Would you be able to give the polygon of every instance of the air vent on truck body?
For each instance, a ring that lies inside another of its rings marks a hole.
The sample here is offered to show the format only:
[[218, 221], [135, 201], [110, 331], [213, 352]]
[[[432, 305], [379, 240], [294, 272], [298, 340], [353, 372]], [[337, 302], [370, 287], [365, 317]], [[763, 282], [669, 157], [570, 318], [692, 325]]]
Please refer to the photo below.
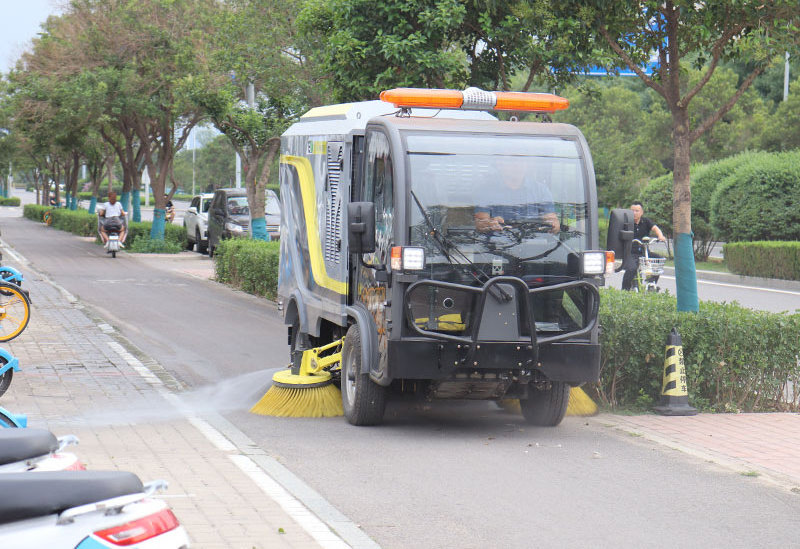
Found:
[[325, 256], [326, 261], [339, 264], [341, 256], [340, 252], [342, 233], [342, 210], [341, 181], [344, 147], [342, 142], [328, 142], [327, 147], [328, 206], [326, 211]]

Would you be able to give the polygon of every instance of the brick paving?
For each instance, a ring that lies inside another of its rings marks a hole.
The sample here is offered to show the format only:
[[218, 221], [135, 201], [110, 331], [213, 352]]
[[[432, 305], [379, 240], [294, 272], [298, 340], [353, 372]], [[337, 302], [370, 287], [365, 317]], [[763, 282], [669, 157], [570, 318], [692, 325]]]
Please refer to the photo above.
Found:
[[743, 413], [739, 414], [699, 414], [695, 416], [673, 417], [655, 415], [621, 416], [605, 414], [597, 417], [597, 421], [631, 432], [635, 432], [661, 443], [705, 458], [744, 473], [756, 473], [796, 491], [800, 489], [800, 415], [792, 413]]
[[29, 326], [17, 339], [1, 345], [19, 359], [21, 371], [16, 374], [7, 393], [0, 398], [0, 405], [15, 413], [27, 413], [30, 427], [46, 427], [57, 435], [74, 434], [80, 438], [80, 445], [70, 448], [90, 470], [133, 470], [143, 481], [166, 479], [170, 488], [163, 494], [188, 532], [194, 547], [247, 549], [266, 547], [311, 548], [321, 545], [237, 466], [236, 460], [246, 459], [235, 446], [223, 451], [213, 444], [184, 416], [176, 410], [168, 397], [182, 388], [153, 361], [145, 357], [89, 310], [30, 269], [4, 261], [23, 271], [33, 302]]

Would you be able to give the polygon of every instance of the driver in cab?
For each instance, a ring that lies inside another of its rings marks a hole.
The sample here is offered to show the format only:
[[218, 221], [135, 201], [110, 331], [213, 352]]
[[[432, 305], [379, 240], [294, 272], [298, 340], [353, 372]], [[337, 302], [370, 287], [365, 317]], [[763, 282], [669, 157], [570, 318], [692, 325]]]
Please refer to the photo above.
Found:
[[550, 225], [552, 229], [548, 232], [555, 234], [559, 233], [560, 226], [550, 191], [545, 184], [527, 175], [524, 168], [524, 161], [518, 157], [505, 156], [498, 158], [494, 165], [501, 185], [491, 187], [493, 197], [484, 202], [490, 205], [475, 207], [474, 219], [476, 230], [482, 233], [500, 232], [506, 228], [508, 223], [532, 221]]

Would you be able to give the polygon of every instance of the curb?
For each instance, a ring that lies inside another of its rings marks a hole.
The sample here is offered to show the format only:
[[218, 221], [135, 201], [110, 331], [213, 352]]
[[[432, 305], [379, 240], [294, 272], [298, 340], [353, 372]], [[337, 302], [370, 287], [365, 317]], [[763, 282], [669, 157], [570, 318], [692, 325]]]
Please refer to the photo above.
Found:
[[[800, 281], [745, 276], [727, 273], [701, 270], [697, 270], [697, 276], [698, 280], [719, 282], [731, 284], [750, 286], [761, 288], [794, 291], [800, 292]], [[664, 274], [670, 276], [674, 276], [674, 267], [664, 266]]]

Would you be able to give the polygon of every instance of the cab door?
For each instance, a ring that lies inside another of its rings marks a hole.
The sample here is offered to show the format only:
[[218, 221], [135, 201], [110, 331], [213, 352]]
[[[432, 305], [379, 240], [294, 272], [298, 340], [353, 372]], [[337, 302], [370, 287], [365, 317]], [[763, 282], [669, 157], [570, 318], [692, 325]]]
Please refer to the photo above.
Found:
[[359, 262], [355, 264], [355, 282], [351, 287], [353, 301], [362, 303], [373, 316], [378, 330], [379, 356], [380, 367], [385, 366], [387, 329], [384, 303], [387, 297], [387, 288], [385, 268], [390, 261], [390, 251], [393, 244], [394, 203], [393, 195], [395, 180], [394, 164], [389, 139], [385, 133], [376, 129], [369, 129], [366, 134], [364, 154], [364, 169], [358, 194], [361, 201], [373, 202], [375, 211], [376, 252], [363, 255], [364, 265]]

